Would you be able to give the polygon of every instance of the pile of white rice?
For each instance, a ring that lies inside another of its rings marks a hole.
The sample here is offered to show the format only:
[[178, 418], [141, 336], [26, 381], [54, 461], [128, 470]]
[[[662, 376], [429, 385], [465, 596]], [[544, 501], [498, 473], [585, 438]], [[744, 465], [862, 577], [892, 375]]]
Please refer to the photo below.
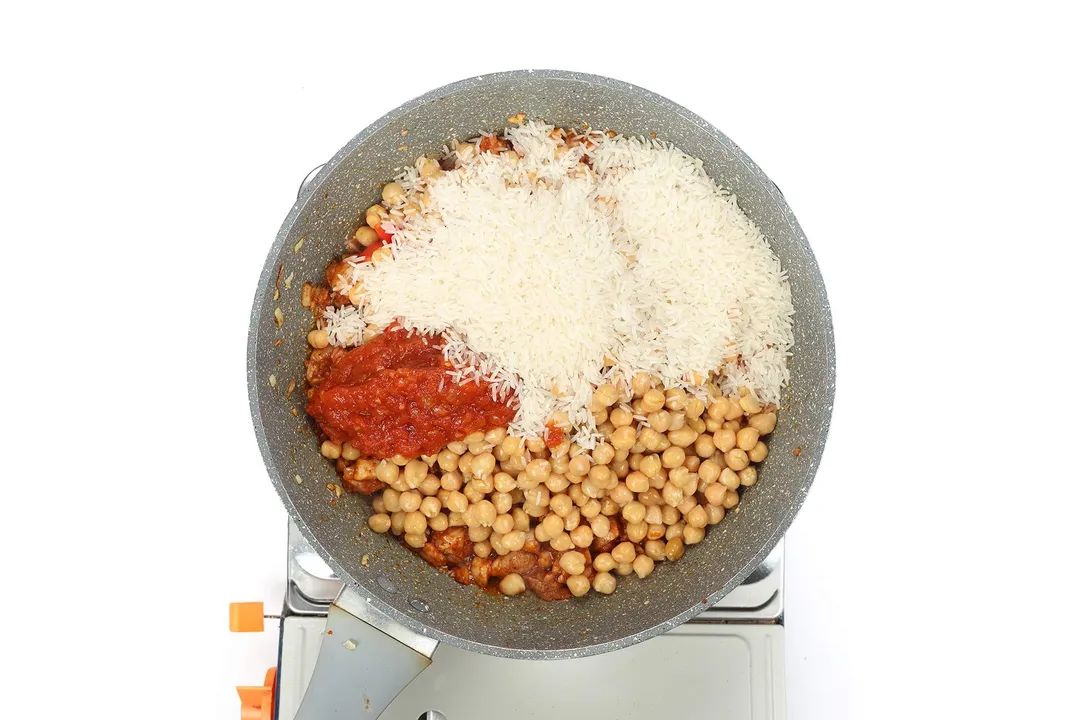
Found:
[[[552, 126], [533, 122], [505, 130], [514, 152], [482, 153], [468, 143], [456, 147], [457, 168], [436, 178], [422, 179], [413, 167], [398, 180], [407, 193], [383, 228], [393, 234], [393, 262], [353, 264], [352, 283], [362, 283], [367, 294], [360, 314], [336, 312], [326, 318], [331, 343], [358, 345], [365, 321], [381, 329], [397, 320], [407, 329], [444, 335], [457, 382], [481, 377], [494, 383], [494, 392], [519, 403], [510, 434], [526, 437], [542, 436], [545, 423], [559, 410], [568, 413], [574, 442], [591, 449], [599, 436], [589, 408], [595, 386], [607, 381], [623, 384], [639, 371], [658, 377], [665, 387], [682, 387], [701, 394], [704, 379], [713, 379], [724, 394], [735, 395], [745, 387], [764, 403], [779, 403], [791, 348], [793, 311], [788, 281], [765, 237], [737, 206], [736, 198], [710, 181], [698, 160], [661, 141], [590, 133], [590, 143], [568, 147]], [[401, 213], [410, 200], [424, 198], [420, 212]]]

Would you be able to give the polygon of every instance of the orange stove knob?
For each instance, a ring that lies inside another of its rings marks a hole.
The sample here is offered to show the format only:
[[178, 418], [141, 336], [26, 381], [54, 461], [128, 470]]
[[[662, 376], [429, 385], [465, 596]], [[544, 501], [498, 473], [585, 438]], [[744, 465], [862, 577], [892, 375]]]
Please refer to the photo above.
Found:
[[262, 602], [236, 602], [229, 605], [230, 614], [229, 625], [231, 632], [262, 632], [264, 628], [264, 608]]
[[241, 720], [273, 720], [274, 715], [273, 710], [274, 694], [276, 679], [276, 666], [267, 670], [263, 686], [237, 686], [237, 691], [241, 701]]

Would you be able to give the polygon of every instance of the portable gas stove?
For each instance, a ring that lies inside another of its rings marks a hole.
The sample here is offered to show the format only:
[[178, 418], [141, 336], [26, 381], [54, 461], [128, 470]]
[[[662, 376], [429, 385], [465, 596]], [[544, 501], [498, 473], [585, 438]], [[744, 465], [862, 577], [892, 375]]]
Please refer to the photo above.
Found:
[[[615, 652], [582, 658], [548, 661], [507, 659], [467, 652], [443, 642], [427, 668], [407, 686], [379, 717], [389, 720], [481, 720], [506, 717], [673, 718], [718, 718], [746, 720], [783, 720], [786, 716], [783, 609], [783, 541], [743, 583], [702, 614], [663, 635]], [[323, 641], [328, 611], [343, 584], [289, 521], [287, 587], [282, 612], [280, 618], [277, 666], [269, 671], [264, 686], [238, 688], [244, 720], [293, 720], [304, 698]], [[233, 629], [262, 629], [261, 603], [234, 605]], [[257, 612], [257, 623], [248, 618], [248, 628], [240, 616], [243, 610]]]

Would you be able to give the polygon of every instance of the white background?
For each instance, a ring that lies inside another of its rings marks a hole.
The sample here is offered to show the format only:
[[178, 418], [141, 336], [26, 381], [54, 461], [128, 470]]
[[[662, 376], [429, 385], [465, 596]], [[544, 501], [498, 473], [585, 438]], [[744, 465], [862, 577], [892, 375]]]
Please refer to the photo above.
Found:
[[262, 468], [249, 419], [243, 370], [248, 313], [263, 258], [306, 173], [382, 113], [430, 88], [470, 75], [523, 67], [557, 67], [614, 76], [659, 92], [703, 115], [736, 141], [781, 187], [811, 240], [829, 289], [836, 327], [839, 381], [829, 446], [815, 486], [788, 540], [787, 669], [790, 718], [1076, 717], [1077, 460], [1076, 456], [1077, 86], [1076, 19], [1039, 3], [808, 6], [534, 3], [297, 5], [26, 3], [0, 11], [4, 317], [3, 548], [2, 716], [60, 717], [90, 706], [103, 718], [237, 718], [234, 685], [258, 683], [274, 656], [274, 636], [229, 635], [225, 608], [230, 600], [281, 601], [286, 517]]

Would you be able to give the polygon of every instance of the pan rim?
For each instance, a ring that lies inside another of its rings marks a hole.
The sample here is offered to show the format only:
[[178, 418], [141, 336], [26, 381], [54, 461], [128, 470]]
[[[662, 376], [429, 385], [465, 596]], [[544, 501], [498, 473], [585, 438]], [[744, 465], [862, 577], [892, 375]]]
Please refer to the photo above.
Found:
[[765, 180], [765, 192], [774, 200], [806, 251], [806, 269], [821, 280], [819, 265], [802, 229], [779, 189], [757, 164], [729, 138], [709, 122], [682, 106], [658, 94], [627, 82], [592, 74], [550, 69], [523, 69], [485, 74], [459, 80], [431, 90], [387, 112], [350, 139], [314, 177], [297, 199], [281, 226], [265, 260], [256, 289], [249, 325], [247, 349], [247, 378], [249, 405], [258, 445], [269, 476], [290, 517], [305, 538], [341, 579], [363, 595], [371, 605], [394, 621], [417, 633], [471, 651], [494, 656], [522, 659], [560, 659], [589, 656], [617, 650], [659, 635], [689, 620], [712, 605], [740, 584], [770, 553], [789, 529], [812, 485], [823, 455], [830, 426], [835, 396], [835, 346], [831, 309], [824, 282], [820, 282], [821, 306], [827, 387], [822, 388], [824, 411], [823, 421], [814, 442], [823, 449], [813, 457], [805, 472], [798, 498], [781, 514], [774, 533], [753, 557], [719, 589], [684, 611], [663, 622], [613, 640], [566, 649], [533, 650], [492, 645], [436, 629], [385, 602], [345, 570], [324, 547], [301, 516], [285, 489], [281, 473], [274, 463], [259, 402], [256, 366], [260, 319], [259, 309], [275, 275], [278, 256], [308, 199], [321, 188], [323, 181], [367, 139], [405, 113], [439, 98], [486, 83], [511, 81], [524, 78], [556, 79], [605, 86], [618, 91], [649, 98], [668, 112], [676, 114], [698, 126], [718, 142], [728, 145], [736, 158], [749, 171]]

